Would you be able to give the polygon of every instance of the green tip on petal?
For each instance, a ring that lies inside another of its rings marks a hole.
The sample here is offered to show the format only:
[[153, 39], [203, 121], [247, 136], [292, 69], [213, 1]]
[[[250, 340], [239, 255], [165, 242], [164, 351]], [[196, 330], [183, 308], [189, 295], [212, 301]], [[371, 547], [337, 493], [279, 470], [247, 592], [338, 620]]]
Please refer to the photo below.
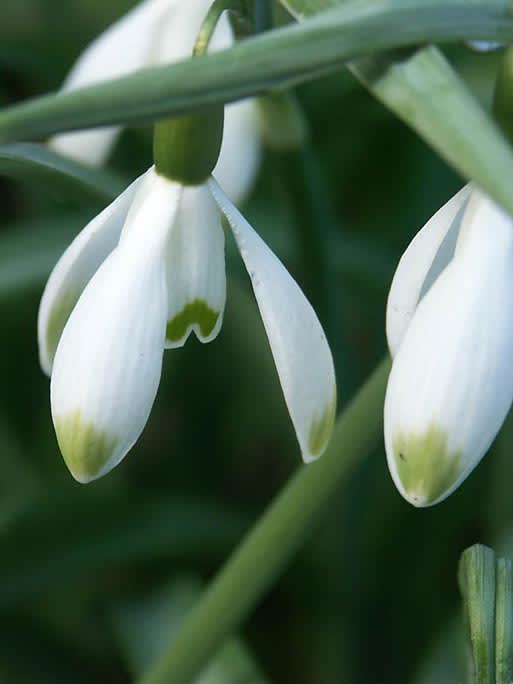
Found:
[[86, 483], [99, 477], [106, 472], [106, 467], [115, 451], [118, 440], [115, 436], [110, 435], [104, 430], [99, 430], [92, 422], [83, 420], [80, 410], [76, 411], [54, 420], [55, 429], [58, 443], [65, 462], [74, 478], [81, 483]]
[[393, 449], [398, 478], [403, 488], [405, 497], [414, 505], [419, 507], [432, 505], [442, 498], [455, 484], [461, 473], [461, 465], [462, 452], [458, 450], [450, 451], [448, 447], [448, 433], [432, 425], [424, 434], [420, 435], [413, 433], [397, 435], [393, 441]]
[[317, 458], [323, 453], [330, 439], [333, 429], [336, 413], [337, 400], [336, 393], [334, 391], [333, 398], [320, 417], [316, 417], [312, 420], [309, 432], [308, 443], [309, 451], [312, 458]]
[[218, 320], [220, 313], [211, 309], [204, 300], [196, 299], [187, 304], [172, 320], [168, 321], [166, 328], [166, 340], [169, 342], [177, 342], [183, 339], [191, 327], [198, 325], [202, 338], [207, 338], [213, 331]]

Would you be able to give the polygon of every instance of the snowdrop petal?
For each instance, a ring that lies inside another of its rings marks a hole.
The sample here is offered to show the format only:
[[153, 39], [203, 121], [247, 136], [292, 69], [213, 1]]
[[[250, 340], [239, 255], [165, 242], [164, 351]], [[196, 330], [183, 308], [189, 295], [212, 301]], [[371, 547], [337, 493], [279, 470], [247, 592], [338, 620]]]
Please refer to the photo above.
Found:
[[147, 421], [160, 380], [167, 314], [167, 293], [164, 253], [169, 228], [167, 219], [149, 215], [148, 222], [143, 221], [144, 211], [149, 206], [142, 203], [139, 226], [131, 230], [103, 263], [82, 294], [66, 325], [57, 349], [51, 381], [51, 397], [52, 415], [61, 452], [73, 476], [80, 482], [87, 482], [103, 475], [117, 465], [139, 437]]
[[261, 142], [257, 118], [257, 110], [254, 100], [245, 100], [225, 107], [225, 124], [223, 140], [219, 158], [213, 174], [229, 198], [237, 204], [244, 200], [251, 188], [256, 178], [261, 159]]
[[[179, 0], [144, 0], [94, 40], [80, 56], [63, 84], [63, 91], [69, 91], [125, 75], [142, 68], [150, 63], [156, 35], [164, 24], [172, 21], [173, 7]], [[105, 161], [119, 132], [119, 127], [105, 127], [88, 131], [69, 132], [55, 136], [49, 142], [50, 146], [61, 154], [91, 165], [100, 165]]]
[[216, 337], [221, 327], [226, 297], [226, 283], [224, 249], [224, 234], [219, 211], [207, 186], [203, 185], [198, 187], [187, 187], [183, 189], [178, 210], [167, 248], [168, 320], [166, 334], [166, 347], [170, 348], [182, 346], [192, 330], [201, 342], [208, 342]]
[[107, 160], [111, 151], [114, 146], [121, 131], [120, 127], [110, 126], [108, 127], [101, 127], [89, 130], [81, 130], [74, 132], [67, 132], [56, 135], [48, 141], [49, 147], [59, 154], [89, 166], [102, 166]]
[[513, 366], [510, 359], [513, 346], [513, 227], [511, 219], [488, 199], [476, 197], [471, 210], [463, 219], [466, 235], [465, 250], [458, 253], [420, 303], [396, 355], [388, 385], [385, 403], [385, 441], [389, 468], [396, 485], [405, 498], [416, 506], [432, 505], [446, 498], [468, 475], [487, 451], [507, 415], [513, 396]]
[[38, 315], [38, 333], [39, 355], [42, 369], [47, 375], [51, 374], [54, 355], [63, 329], [76, 303], [85, 287], [95, 272], [118, 242], [123, 224], [141, 178], [135, 181], [113, 202], [91, 221], [77, 236], [58, 261], [48, 280], [42, 297]]
[[297, 284], [277, 258], [228, 199], [215, 181], [211, 180], [209, 184], [215, 199], [230, 224], [239, 249], [249, 274], [269, 341], [287, 405], [305, 461], [311, 461], [322, 454], [330, 438], [336, 410], [336, 386], [332, 356], [323, 331], [315, 313]]
[[445, 204], [425, 225], [416, 235], [402, 256], [395, 273], [387, 301], [386, 324], [387, 339], [392, 357], [396, 354], [418, 304], [453, 257], [455, 245], [458, 234], [465, 205], [471, 192], [471, 186], [467, 185]]

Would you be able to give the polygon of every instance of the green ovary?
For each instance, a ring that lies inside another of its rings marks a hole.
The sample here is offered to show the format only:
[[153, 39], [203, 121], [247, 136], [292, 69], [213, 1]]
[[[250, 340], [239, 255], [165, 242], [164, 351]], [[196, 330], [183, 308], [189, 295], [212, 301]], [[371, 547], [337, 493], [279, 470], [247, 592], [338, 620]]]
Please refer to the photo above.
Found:
[[71, 290], [69, 289], [60, 294], [60, 296], [55, 302], [50, 312], [46, 332], [46, 343], [51, 361], [53, 361], [62, 332], [80, 296], [81, 291]]
[[209, 307], [205, 300], [195, 299], [187, 304], [172, 320], [168, 321], [166, 329], [166, 339], [170, 342], [178, 342], [185, 336], [188, 330], [195, 324], [199, 326], [202, 337], [206, 338], [211, 334], [216, 324], [220, 314]]
[[320, 456], [324, 450], [331, 436], [333, 428], [336, 412], [336, 390], [331, 401], [320, 417], [316, 417], [312, 420], [309, 432], [308, 444], [311, 455], [314, 457]]
[[409, 499], [413, 504], [422, 506], [434, 503], [446, 493], [454, 484], [461, 473], [461, 464], [462, 454], [461, 450], [448, 450], [448, 432], [432, 425], [424, 434], [408, 433], [401, 433], [395, 436], [393, 443], [393, 450], [398, 476]]
[[65, 461], [74, 478], [80, 482], [85, 483], [99, 476], [113, 455], [118, 441], [117, 437], [109, 434], [104, 430], [100, 430], [90, 421], [84, 420], [79, 409], [62, 417], [57, 417], [54, 421], [58, 444]]

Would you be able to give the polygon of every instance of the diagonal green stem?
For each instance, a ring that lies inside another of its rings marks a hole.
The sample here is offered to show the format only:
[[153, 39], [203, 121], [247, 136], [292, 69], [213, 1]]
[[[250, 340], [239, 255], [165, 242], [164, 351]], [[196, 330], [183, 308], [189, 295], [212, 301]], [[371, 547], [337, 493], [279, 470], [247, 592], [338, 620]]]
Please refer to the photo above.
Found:
[[357, 464], [378, 444], [382, 437], [382, 408], [386, 383], [390, 367], [390, 360], [385, 360], [376, 370], [338, 419], [330, 446], [318, 462], [301, 468], [232, 555], [189, 616], [177, 638], [172, 641], [167, 651], [142, 679], [142, 684], [189, 684], [226, 637], [234, 631], [252, 608], [277, 578], [291, 557], [307, 538], [312, 529]]
[[228, 11], [242, 16], [242, 20], [246, 18], [247, 10], [246, 3], [242, 0], [214, 0], [208, 11], [206, 16], [201, 26], [194, 46], [193, 53], [196, 57], [207, 53], [208, 46], [217, 26], [219, 20], [224, 11]]

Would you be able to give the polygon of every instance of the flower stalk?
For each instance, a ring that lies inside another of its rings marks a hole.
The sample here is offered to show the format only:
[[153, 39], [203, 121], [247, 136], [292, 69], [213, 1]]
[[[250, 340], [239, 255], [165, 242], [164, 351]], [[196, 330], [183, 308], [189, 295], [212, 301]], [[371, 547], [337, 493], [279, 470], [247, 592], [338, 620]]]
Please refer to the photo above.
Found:
[[218, 160], [223, 138], [224, 107], [220, 106], [213, 106], [187, 116], [161, 121], [154, 126], [154, 136], [153, 149], [155, 165], [157, 172], [169, 179], [179, 182], [185, 185], [200, 185], [208, 179]]
[[217, 26], [217, 24], [223, 12], [228, 11], [242, 21], [246, 21], [248, 16], [247, 0], [214, 0], [207, 13], [199, 31], [193, 51], [193, 56], [199, 56], [207, 53], [208, 47]]
[[379, 366], [338, 419], [330, 445], [319, 461], [299, 470], [234, 552], [190, 614], [177, 638], [172, 641], [163, 656], [142, 678], [141, 684], [189, 684], [227, 636], [233, 632], [277, 578], [290, 558], [307, 538], [315, 524], [327, 510], [331, 501], [354, 468], [381, 440], [383, 399], [390, 363], [386, 360]]

